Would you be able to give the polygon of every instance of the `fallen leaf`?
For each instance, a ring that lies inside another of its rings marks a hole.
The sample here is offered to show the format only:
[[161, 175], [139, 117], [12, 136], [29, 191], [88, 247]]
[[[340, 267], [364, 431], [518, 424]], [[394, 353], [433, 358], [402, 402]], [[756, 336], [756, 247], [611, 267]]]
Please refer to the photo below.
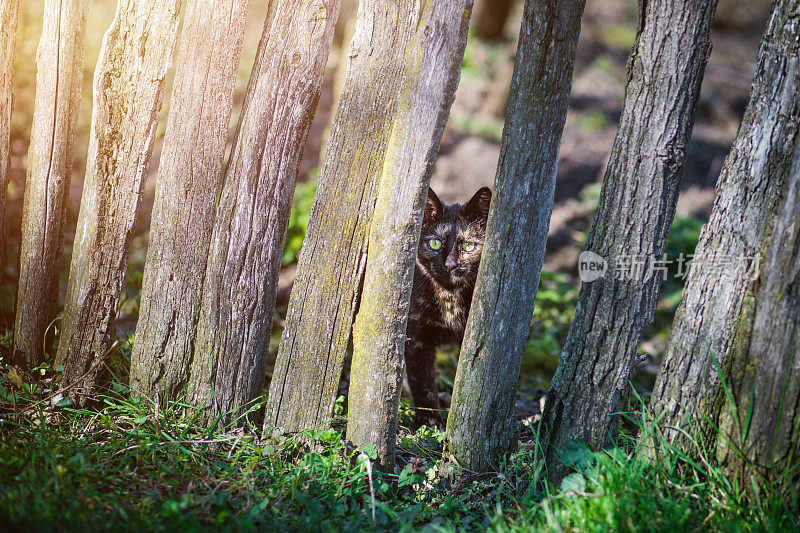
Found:
[[16, 365], [6, 374], [6, 378], [15, 386], [19, 389], [22, 389], [24, 385], [24, 381], [22, 377], [22, 374], [20, 370]]

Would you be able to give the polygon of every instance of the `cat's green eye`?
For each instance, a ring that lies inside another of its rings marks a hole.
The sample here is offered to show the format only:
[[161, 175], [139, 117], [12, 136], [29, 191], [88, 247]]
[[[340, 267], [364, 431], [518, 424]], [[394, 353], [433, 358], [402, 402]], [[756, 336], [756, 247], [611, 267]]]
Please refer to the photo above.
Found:
[[469, 252], [473, 251], [476, 247], [478, 243], [472, 242], [464, 242], [461, 247], [465, 252]]
[[436, 238], [433, 238], [429, 239], [428, 244], [432, 250], [439, 250], [442, 246], [442, 242], [440, 239]]

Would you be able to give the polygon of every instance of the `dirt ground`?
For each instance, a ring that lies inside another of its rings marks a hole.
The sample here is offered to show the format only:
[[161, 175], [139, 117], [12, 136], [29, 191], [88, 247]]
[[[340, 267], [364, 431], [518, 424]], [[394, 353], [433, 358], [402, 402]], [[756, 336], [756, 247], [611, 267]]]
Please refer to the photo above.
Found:
[[[598, 189], [621, 114], [628, 52], [635, 35], [637, 8], [635, 0], [587, 0], [578, 48], [571, 103], [563, 135], [557, 179], [556, 196], [544, 269], [567, 274], [577, 286], [577, 258], [591, 222]], [[760, 35], [764, 27], [769, 1], [722, 0], [712, 37], [713, 49], [706, 71], [697, 118], [689, 150], [678, 215], [706, 219], [713, 201], [713, 187], [747, 103]], [[482, 185], [493, 185], [506, 100], [521, 17], [521, 2], [517, 2], [502, 41], [489, 43], [470, 38], [457, 94], [431, 185], [445, 201], [464, 201]], [[41, 29], [42, 0], [21, 4], [15, 75], [15, 95], [11, 149], [11, 172], [8, 198], [10, 261], [2, 273], [0, 296], [0, 327], [10, 328], [13, 323], [12, 305], [16, 279], [20, 221], [35, 83], [35, 51]], [[114, 15], [114, 0], [97, 0], [90, 11], [87, 30], [85, 81], [68, 210], [67, 248], [62, 278], [62, 300], [66, 286], [66, 274], [80, 200], [91, 113], [91, 81], [102, 35]], [[300, 181], [312, 179], [318, 167], [324, 137], [335, 104], [334, 87], [343, 54], [339, 45], [354, 11], [354, 0], [346, 0], [338, 23], [337, 38], [328, 66], [322, 95], [301, 166]], [[143, 267], [161, 143], [172, 81], [168, 80], [160, 132], [147, 177], [143, 202], [131, 250], [129, 274], [134, 277]], [[237, 81], [235, 113], [231, 120], [231, 139], [262, 29], [266, 0], [253, 0], [250, 4], [244, 48]], [[128, 334], [134, 326], [135, 292], [125, 295], [120, 310], [120, 334]], [[645, 383], [657, 369], [657, 355], [663, 348], [663, 339], [644, 338], [643, 349], [654, 356], [644, 365]], [[531, 413], [541, 394], [531, 394], [519, 409]], [[527, 388], [533, 392], [542, 377], [532, 376]], [[284, 286], [291, 277], [291, 270], [286, 271]]]

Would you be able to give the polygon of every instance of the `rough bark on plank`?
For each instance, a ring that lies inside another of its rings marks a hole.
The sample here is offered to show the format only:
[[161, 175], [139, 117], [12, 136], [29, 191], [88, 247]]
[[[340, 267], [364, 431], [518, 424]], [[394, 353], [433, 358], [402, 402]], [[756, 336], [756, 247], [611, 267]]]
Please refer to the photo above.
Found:
[[783, 198], [767, 231], [761, 258], [757, 284], [745, 298], [735, 329], [728, 383], [729, 392], [719, 417], [720, 436], [717, 440], [717, 459], [730, 476], [738, 481], [739, 490], [759, 498], [776, 489], [789, 500], [800, 482], [800, 139], [796, 138], [791, 169], [782, 192]]
[[56, 365], [65, 364], [63, 385], [74, 385], [69, 394], [80, 406], [105, 374], [101, 365], [92, 370], [95, 359], [106, 355], [113, 342], [117, 304], [127, 264], [129, 242], [140, 205], [144, 174], [151, 155], [162, 99], [165, 78], [172, 63], [180, 17], [181, 0], [119, 0], [115, 17], [104, 37], [94, 79], [94, 102], [86, 174], [77, 227], [57, 356]]
[[681, 305], [677, 311], [666, 350], [653, 391], [650, 408], [658, 422], [653, 433], [645, 431], [644, 436], [666, 441], [694, 457], [700, 452], [693, 443], [698, 442], [707, 450], [713, 450], [718, 433], [718, 416], [725, 399], [721, 379], [729, 372], [731, 361], [730, 354], [736, 341], [736, 329], [746, 302], [752, 297], [755, 283], [749, 262], [761, 255], [765, 235], [773, 223], [789, 172], [792, 150], [800, 133], [800, 3], [796, 0], [783, 0], [776, 5], [762, 41], [749, 104], [717, 184], [717, 194], [709, 221], [701, 233], [693, 261], [701, 267], [690, 268]]
[[394, 467], [398, 408], [403, 374], [407, 319], [423, 210], [442, 135], [455, 94], [466, 44], [472, 0], [427, 0], [419, 26], [432, 31], [418, 31], [411, 40], [405, 53], [406, 63], [396, 111], [397, 116], [388, 143], [373, 217], [370, 228], [367, 262], [359, 310], [353, 328], [353, 354], [350, 377], [348, 409], [347, 438], [360, 448], [372, 443], [377, 450], [379, 464], [390, 470]]
[[167, 125], [158, 174], [141, 295], [141, 302], [135, 342], [131, 356], [130, 383], [135, 392], [159, 400], [174, 399], [188, 383], [205, 271], [217, 199], [224, 175], [224, 159], [236, 77], [244, 33], [248, 0], [190, 0], [186, 8]]
[[516, 441], [517, 427], [513, 414], [521, 360], [530, 327], [554, 198], [555, 182], [560, 142], [569, 104], [575, 55], [585, 0], [570, 0], [562, 3], [526, 0], [506, 118], [484, 248], [469, 317], [459, 358], [447, 428], [447, 447], [461, 467], [474, 471], [485, 471], [495, 466]]
[[52, 340], [52, 331], [45, 337], [48, 326], [56, 316], [62, 251], [65, 232], [65, 211], [70, 182], [76, 129], [83, 79], [84, 45], [88, 0], [47, 0], [44, 7], [42, 35], [37, 50], [37, 80], [31, 141], [29, 151], [21, 229], [20, 267], [14, 330], [13, 361], [30, 366], [44, 362], [43, 346], [49, 346]]
[[13, 89], [13, 65], [15, 50], [19, 0], [0, 0], [0, 269], [4, 266], [7, 260], [6, 194], [9, 174], [10, 140], [10, 132]]
[[326, 150], [305, 240], [301, 252], [282, 339], [268, 397], [265, 427], [280, 426], [290, 432], [305, 429], [329, 422], [347, 347], [361, 278], [365, 268], [368, 232], [389, 135], [393, 124], [398, 92], [403, 78], [405, 49], [421, 18], [421, 5], [399, 0], [387, 2], [364, 0], [359, 4], [355, 34], [350, 48], [347, 76]]
[[673, 218], [705, 66], [710, 50], [710, 31], [716, 0], [655, 0], [641, 3], [642, 9], [637, 37], [628, 62], [628, 80], [623, 111], [605, 176], [594, 221], [585, 250], [597, 254], [611, 265], [605, 276], [582, 285], [576, 310], [544, 408], [541, 441], [551, 481], [557, 482], [567, 471], [557, 458], [571, 440], [580, 439], [596, 450], [608, 444], [616, 427], [628, 393], [629, 379], [643, 327], [652, 321], [661, 283], [657, 262], [663, 258], [667, 237]]
[[340, 6], [340, 0], [280, 0], [271, 4], [240, 120], [237, 136], [228, 166], [215, 222], [204, 286], [188, 395], [190, 403], [204, 406], [204, 419], [208, 424], [220, 419], [226, 424], [263, 393], [266, 375], [266, 359], [277, 288], [277, 281], [299, 164], [319, 98], [323, 75]]

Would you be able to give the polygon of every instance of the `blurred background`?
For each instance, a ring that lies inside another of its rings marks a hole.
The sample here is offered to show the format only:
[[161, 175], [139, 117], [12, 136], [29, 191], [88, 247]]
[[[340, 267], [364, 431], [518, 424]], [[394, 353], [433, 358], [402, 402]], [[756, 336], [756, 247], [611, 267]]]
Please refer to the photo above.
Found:
[[[518, 408], [519, 417], [535, 418], [554, 369], [573, 314], [579, 286], [576, 263], [592, 220], [608, 156], [617, 128], [624, 95], [627, 56], [636, 34], [638, 3], [634, 0], [587, 0], [577, 52], [571, 103], [562, 140], [553, 214], [535, 315], [523, 363]], [[706, 72], [679, 203], [668, 247], [668, 258], [691, 253], [712, 205], [715, 182], [746, 106], [759, 41], [769, 14], [770, 0], [720, 0], [712, 36], [713, 49]], [[480, 186], [493, 184], [522, 8], [522, 0], [476, 0], [472, 29], [464, 59], [461, 79], [431, 185], [444, 201], [466, 201]], [[0, 275], [0, 335], [8, 342], [13, 324], [13, 304], [17, 280], [20, 223], [35, 87], [36, 49], [41, 31], [43, 0], [21, 2], [16, 55], [11, 141], [11, 172], [8, 192], [9, 262]], [[344, 75], [344, 60], [356, 10], [355, 0], [344, 0], [334, 43], [327, 65], [322, 93], [303, 157], [288, 235], [278, 299], [278, 316], [283, 316], [313, 197], [325, 138]], [[92, 0], [88, 16], [83, 89], [68, 210], [66, 248], [62, 272], [61, 303], [64, 295], [84, 173], [92, 102], [92, 78], [103, 34], [114, 16], [115, 0]], [[131, 247], [129, 268], [118, 314], [118, 335], [123, 340], [120, 357], [127, 357], [138, 313], [138, 304], [160, 148], [170, 102], [171, 76], [167, 81], [161, 124], [148, 174], [142, 206]], [[655, 322], [644, 333], [640, 350], [649, 357], [634, 373], [634, 386], [647, 399], [683, 284], [670, 273], [665, 283]], [[229, 137], [233, 135], [261, 33], [268, 0], [251, 0]], [[456, 351], [440, 353], [441, 390], [451, 391]], [[275, 351], [280, 328], [275, 328], [271, 350]], [[501, 25], [506, 5], [509, 15]]]

